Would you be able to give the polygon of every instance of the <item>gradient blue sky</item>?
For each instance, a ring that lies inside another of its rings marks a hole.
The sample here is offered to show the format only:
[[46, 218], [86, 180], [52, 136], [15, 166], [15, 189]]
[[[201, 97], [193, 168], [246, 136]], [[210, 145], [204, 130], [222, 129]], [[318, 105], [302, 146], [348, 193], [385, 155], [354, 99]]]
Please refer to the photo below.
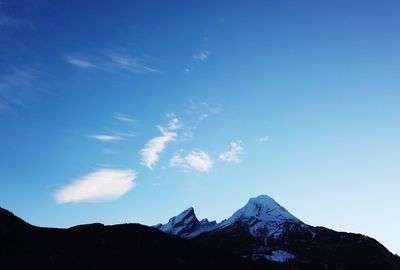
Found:
[[[35, 225], [65, 227], [88, 222], [116, 223], [137, 222], [151, 225], [167, 219], [192, 205], [199, 217], [220, 220], [228, 217], [252, 196], [268, 194], [306, 223], [370, 235], [395, 252], [400, 253], [400, 216], [397, 211], [400, 204], [400, 63], [400, 3], [395, 1], [158, 1], [79, 1], [0, 1], [0, 204]], [[97, 181], [108, 182], [95, 200], [88, 198], [85, 189]], [[145, 160], [142, 149], [159, 146], [158, 162]], [[114, 187], [118, 189], [114, 195], [106, 194]]]

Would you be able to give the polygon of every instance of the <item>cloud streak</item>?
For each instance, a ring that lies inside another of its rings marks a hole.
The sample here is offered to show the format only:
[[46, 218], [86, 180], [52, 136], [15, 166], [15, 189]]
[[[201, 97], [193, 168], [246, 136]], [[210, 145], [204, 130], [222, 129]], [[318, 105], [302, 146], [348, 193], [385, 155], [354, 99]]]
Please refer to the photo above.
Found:
[[169, 118], [168, 129], [171, 130], [176, 130], [182, 128], [181, 120], [177, 117], [175, 113], [170, 113], [168, 114], [167, 115], [168, 120]]
[[258, 138], [257, 142], [258, 141], [260, 143], [265, 143], [269, 141], [269, 136], [265, 136]]
[[108, 135], [105, 134], [101, 135], [88, 135], [90, 138], [105, 142], [120, 141], [125, 140], [125, 138], [121, 136], [115, 135]]
[[10, 16], [1, 12], [0, 13], [0, 28], [7, 29], [12, 29], [16, 30], [27, 29], [31, 30], [34, 29], [34, 25], [30, 20], [22, 19]]
[[111, 169], [100, 169], [96, 171], [83, 176], [70, 184], [63, 187], [55, 193], [55, 200], [60, 204], [68, 203], [97, 202], [102, 202], [115, 200], [123, 195], [135, 186], [135, 180], [137, 175], [133, 170], [125, 169], [127, 170]]
[[73, 56], [68, 55], [64, 55], [64, 60], [68, 63], [72, 65], [80, 68], [89, 69], [94, 69], [99, 67], [90, 61], [84, 58]]
[[182, 137], [185, 139], [191, 139], [194, 133], [200, 124], [204, 121], [212, 116], [221, 112], [221, 106], [212, 106], [205, 102], [194, 102], [190, 101], [190, 107], [185, 111], [186, 116], [183, 135]]
[[199, 61], [203, 62], [207, 60], [211, 54], [211, 52], [207, 50], [200, 52], [194, 55], [193, 54], [193, 59]]
[[180, 129], [182, 126], [179, 119], [174, 113], [166, 114], [169, 121], [166, 128], [161, 126], [155, 126], [158, 128], [162, 135], [153, 138], [147, 142], [144, 148], [139, 151], [141, 158], [141, 164], [147, 167], [152, 170], [155, 163], [159, 160], [159, 156], [164, 150], [168, 142], [175, 141], [177, 137], [175, 130]]
[[112, 52], [105, 55], [112, 61], [107, 64], [111, 66], [111, 67], [120, 69], [128, 71], [134, 73], [155, 73], [159, 72], [158, 70], [147, 65], [145, 65], [141, 59], [134, 57], [131, 56], [127, 54], [123, 54], [114, 52]]
[[155, 137], [148, 141], [143, 149], [140, 150], [141, 160], [141, 164], [147, 167], [152, 170], [153, 169], [153, 165], [159, 160], [159, 156], [164, 149], [165, 149], [166, 145], [168, 142], [176, 140], [177, 134], [176, 132], [170, 131], [160, 126], [156, 126], [160, 131], [162, 134], [161, 136]]
[[12, 107], [17, 106], [25, 106], [27, 100], [31, 99], [32, 93], [34, 89], [34, 86], [37, 81], [36, 71], [32, 69], [23, 69], [17, 68], [11, 70], [0, 77], [0, 110], [6, 110]]
[[160, 71], [144, 63], [143, 59], [136, 57], [130, 55], [125, 53], [121, 53], [113, 51], [109, 51], [109, 52], [92, 57], [84, 56], [78, 56], [71, 54], [64, 54], [63, 58], [67, 63], [79, 68], [86, 69], [95, 69], [107, 72], [123, 71], [131, 73], [139, 74], [152, 73], [157, 73]]
[[219, 154], [219, 160], [223, 162], [234, 163], [241, 163], [240, 156], [244, 149], [243, 148], [241, 145], [240, 141], [236, 141], [238, 142], [232, 142], [230, 143], [231, 147], [231, 149], [227, 151], [223, 152]]
[[120, 113], [114, 113], [113, 116], [113, 118], [119, 121], [129, 123], [134, 123], [135, 121], [135, 119], [134, 119], [128, 115]]
[[206, 152], [202, 151], [193, 151], [187, 155], [182, 157], [180, 154], [177, 154], [172, 157], [170, 161], [170, 166], [175, 167], [180, 167], [184, 168], [193, 169], [199, 172], [206, 172], [210, 171], [214, 163], [212, 159]]

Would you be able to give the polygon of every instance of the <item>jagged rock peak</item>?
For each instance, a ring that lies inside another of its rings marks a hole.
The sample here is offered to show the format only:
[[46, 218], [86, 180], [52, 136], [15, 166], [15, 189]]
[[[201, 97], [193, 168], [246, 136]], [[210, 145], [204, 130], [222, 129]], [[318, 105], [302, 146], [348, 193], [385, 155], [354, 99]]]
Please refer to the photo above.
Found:
[[196, 216], [192, 207], [188, 208], [180, 214], [170, 219], [168, 223], [155, 225], [154, 227], [164, 232], [179, 236], [185, 238], [192, 238], [202, 233], [214, 230], [222, 229], [233, 226], [240, 226], [246, 228], [251, 235], [255, 237], [265, 238], [271, 236], [278, 237], [285, 233], [288, 229], [293, 227], [292, 223], [298, 226], [303, 226], [302, 222], [290, 213], [273, 199], [265, 194], [249, 199], [248, 203], [243, 207], [235, 212], [229, 219], [225, 220], [218, 224], [215, 221], [211, 222], [206, 219], [199, 221]]
[[189, 208], [185, 210], [180, 214], [169, 219], [168, 223], [164, 224], [158, 224], [154, 226], [156, 228], [164, 232], [179, 236], [185, 238], [191, 238], [196, 236], [203, 232], [208, 231], [214, 229], [217, 225], [216, 221], [210, 222], [206, 219], [199, 221], [196, 216], [193, 207], [189, 207]]

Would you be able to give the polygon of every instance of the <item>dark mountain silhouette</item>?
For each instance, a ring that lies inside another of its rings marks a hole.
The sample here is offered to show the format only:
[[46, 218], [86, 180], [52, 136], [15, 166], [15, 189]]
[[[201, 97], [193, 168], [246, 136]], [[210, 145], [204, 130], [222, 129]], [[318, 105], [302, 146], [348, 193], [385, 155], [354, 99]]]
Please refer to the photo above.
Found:
[[0, 208], [0, 269], [39, 269], [43, 270], [52, 269], [62, 270], [98, 269], [210, 269], [281, 269], [273, 264], [267, 264], [259, 262], [253, 262], [214, 248], [207, 247], [202, 244], [197, 243], [170, 235], [153, 228], [138, 224], [126, 224], [110, 226], [99, 224], [82, 225], [66, 229], [41, 228], [30, 225], [3, 208]]
[[246, 206], [234, 213], [232, 217], [219, 223], [197, 219], [192, 208], [185, 210], [182, 214], [170, 219], [169, 223], [156, 225], [154, 228], [138, 224], [126, 224], [107, 226], [100, 224], [81, 225], [66, 229], [44, 228], [31, 225], [0, 207], [0, 269], [58, 269], [62, 270], [78, 269], [175, 269], [246, 269], [250, 270], [267, 269], [283, 269], [287, 270], [304, 269], [363, 269], [396, 270], [400, 269], [400, 258], [390, 252], [376, 240], [359, 234], [338, 232], [321, 227], [314, 227], [306, 224], [292, 215], [284, 208], [267, 196], [261, 196], [250, 200]]

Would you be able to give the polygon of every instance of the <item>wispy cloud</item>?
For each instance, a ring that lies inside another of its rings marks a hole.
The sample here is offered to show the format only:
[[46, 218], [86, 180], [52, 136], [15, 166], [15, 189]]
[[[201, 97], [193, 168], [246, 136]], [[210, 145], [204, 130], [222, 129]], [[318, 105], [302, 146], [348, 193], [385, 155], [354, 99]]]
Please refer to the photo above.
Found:
[[34, 24], [29, 20], [10, 16], [0, 11], [0, 28], [14, 30], [20, 30], [25, 29], [30, 30], [34, 29]]
[[181, 156], [180, 154], [176, 154], [171, 158], [170, 162], [170, 166], [175, 167], [181, 167], [191, 169], [193, 169], [199, 172], [206, 172], [210, 171], [214, 163], [212, 159], [206, 152], [202, 151], [192, 151], [192, 152], [188, 154], [185, 156]]
[[168, 113], [167, 116], [168, 120], [169, 118], [168, 129], [171, 130], [176, 130], [182, 128], [182, 124], [180, 119], [177, 117], [175, 113]]
[[259, 138], [256, 140], [260, 143], [265, 143], [269, 141], [269, 136], [264, 136]]
[[87, 58], [75, 56], [69, 55], [64, 55], [64, 60], [68, 63], [77, 67], [82, 68], [89, 69], [100, 68], [95, 64], [93, 63], [89, 60]]
[[134, 123], [135, 121], [135, 119], [134, 119], [130, 116], [126, 114], [118, 113], [114, 113], [113, 116], [113, 118], [119, 121], [129, 123]]
[[222, 110], [220, 106], [218, 105], [211, 105], [204, 101], [202, 102], [190, 102], [190, 106], [188, 112], [187, 110], [187, 114], [194, 117], [196, 121], [201, 121], [206, 119], [211, 115], [220, 113]]
[[115, 52], [111, 52], [107, 54], [106, 54], [112, 62], [107, 63], [113, 67], [125, 70], [134, 73], [155, 73], [159, 72], [158, 70], [149, 66], [144, 64], [142, 59], [125, 54]]
[[237, 142], [232, 142], [230, 143], [231, 149], [227, 151], [223, 152], [219, 154], [219, 160], [224, 162], [235, 163], [240, 163], [240, 156], [244, 149], [242, 146], [240, 141], [235, 141]]
[[204, 62], [205, 61], [208, 59], [211, 54], [211, 52], [207, 50], [205, 50], [193, 55], [193, 59]]
[[[168, 123], [164, 126], [157, 126], [161, 133], [161, 135], [153, 138], [147, 142], [144, 148], [139, 151], [141, 158], [141, 164], [148, 167], [149, 169], [153, 169], [154, 164], [156, 164], [159, 159], [160, 154], [164, 151], [167, 143], [178, 139], [178, 135], [177, 130], [179, 130], [179, 140], [183, 140], [190, 139], [199, 124], [213, 114], [215, 114], [221, 111], [220, 106], [211, 106], [205, 102], [197, 103], [191, 102], [190, 107], [184, 114], [182, 118], [177, 116], [175, 113], [168, 113], [167, 115]], [[202, 161], [210, 168], [212, 167], [213, 161], [207, 154], [201, 151], [195, 151], [190, 154], [180, 158], [184, 159], [184, 163], [174, 162], [171, 163], [177, 166], [181, 164], [181, 168], [185, 164], [193, 169], [200, 171], [202, 170], [201, 165], [196, 165], [196, 161]], [[177, 161], [179, 156], [174, 160]]]
[[99, 135], [88, 135], [90, 138], [105, 142], [120, 141], [124, 140], [126, 139], [122, 136], [116, 135], [110, 135], [103, 134]]
[[150, 73], [156, 73], [160, 71], [144, 63], [144, 60], [138, 57], [134, 57], [126, 53], [122, 53], [114, 51], [108, 51], [107, 53], [99, 54], [95, 56], [83, 56], [83, 54], [63, 54], [63, 59], [68, 63], [74, 66], [79, 68], [90, 69], [96, 69], [107, 72], [122, 71], [139, 74]]
[[190, 107], [185, 113], [185, 126], [183, 130], [183, 135], [181, 136], [185, 139], [191, 139], [195, 131], [202, 122], [210, 117], [215, 114], [218, 114], [221, 110], [221, 106], [213, 106], [205, 102], [190, 102]]
[[177, 134], [174, 132], [168, 131], [163, 128], [159, 126], [158, 127], [158, 128], [162, 134], [161, 136], [155, 137], [148, 141], [143, 149], [140, 150], [141, 160], [141, 164], [148, 167], [149, 169], [153, 169], [153, 165], [159, 160], [159, 156], [160, 154], [164, 149], [167, 143], [176, 139]]
[[147, 167], [152, 170], [155, 163], [159, 160], [159, 156], [165, 148], [167, 143], [171, 141], [176, 141], [177, 134], [174, 130], [178, 129], [180, 126], [178, 118], [171, 114], [166, 116], [171, 119], [170, 120], [166, 128], [161, 126], [157, 126], [162, 135], [153, 138], [148, 141], [143, 149], [140, 150], [141, 160], [141, 164]]
[[34, 86], [37, 81], [37, 71], [33, 69], [21, 69], [17, 68], [9, 71], [0, 76], [0, 110], [6, 110], [14, 106], [25, 106], [27, 101], [32, 98], [32, 93], [34, 90]]
[[66, 203], [95, 202], [110, 201], [119, 198], [135, 186], [135, 181], [137, 174], [133, 170], [125, 169], [126, 170], [114, 169], [106, 169], [102, 168], [83, 176], [70, 184], [63, 187], [55, 193], [55, 198], [57, 202], [61, 204]]

